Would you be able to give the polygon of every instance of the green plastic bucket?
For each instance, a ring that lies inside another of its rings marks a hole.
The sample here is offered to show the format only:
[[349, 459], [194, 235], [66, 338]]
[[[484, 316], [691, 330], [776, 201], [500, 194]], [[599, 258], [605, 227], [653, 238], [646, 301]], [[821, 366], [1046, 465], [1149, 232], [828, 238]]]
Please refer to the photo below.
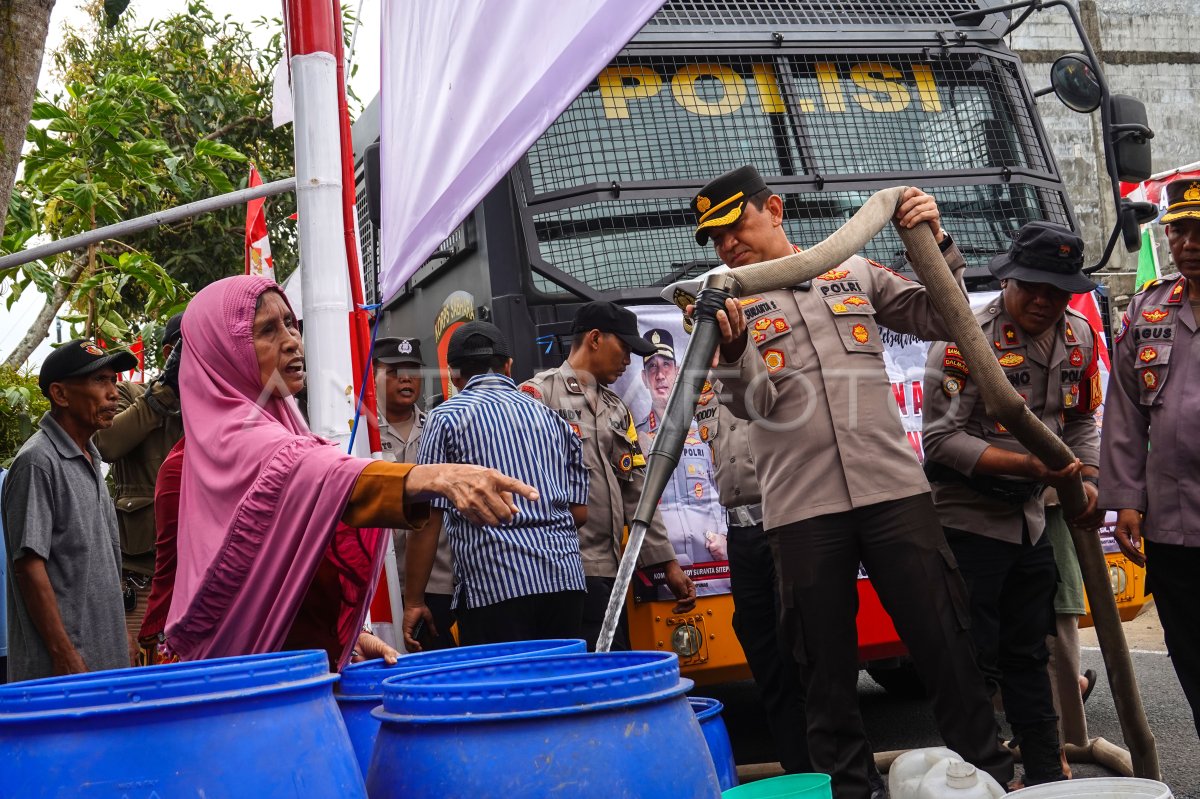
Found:
[[790, 774], [748, 783], [727, 790], [722, 793], [722, 799], [833, 799], [830, 776], [823, 774]]

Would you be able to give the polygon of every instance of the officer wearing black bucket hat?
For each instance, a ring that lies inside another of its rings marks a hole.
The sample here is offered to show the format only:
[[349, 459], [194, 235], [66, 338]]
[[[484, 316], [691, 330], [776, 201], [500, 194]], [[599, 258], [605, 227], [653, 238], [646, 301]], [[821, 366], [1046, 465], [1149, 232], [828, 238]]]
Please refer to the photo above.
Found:
[[1098, 285], [1083, 273], [1083, 241], [1076, 233], [1058, 224], [1040, 220], [1027, 223], [1017, 231], [1009, 250], [993, 258], [989, 264], [990, 271], [1000, 280], [1013, 279], [1030, 283], [1048, 284], [1070, 294], [1082, 294], [1095, 290]]
[[1056, 714], [1047, 667], [1046, 635], [1054, 634], [1057, 569], [1049, 530], [1063, 526], [1057, 501], [1047, 506], [1045, 489], [1065, 485], [1082, 471], [1090, 508], [1072, 523], [1094, 529], [1103, 516], [1096, 508], [1100, 434], [1092, 414], [1102, 401], [1096, 337], [1085, 316], [1068, 307], [1072, 295], [1090, 291], [1096, 286], [1083, 272], [1083, 241], [1073, 231], [1056, 224], [1035, 220], [1018, 230], [1008, 251], [992, 260], [990, 268], [1002, 282], [1002, 294], [975, 314], [1005, 374], [1033, 412], [1067, 443], [1079, 460], [1067, 469], [1053, 472], [988, 416], [978, 388], [954, 342], [937, 342], [930, 347], [924, 390], [924, 436], [925, 466], [945, 535], [970, 590], [971, 631], [980, 666], [994, 694], [1001, 686], [1006, 717], [1021, 745], [1026, 785], [1062, 779]]

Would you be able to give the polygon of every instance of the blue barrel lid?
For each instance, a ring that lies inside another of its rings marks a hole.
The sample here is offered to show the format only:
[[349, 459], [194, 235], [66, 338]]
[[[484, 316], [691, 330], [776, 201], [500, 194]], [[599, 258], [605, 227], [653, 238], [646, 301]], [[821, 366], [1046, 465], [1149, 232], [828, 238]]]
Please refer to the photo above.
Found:
[[256, 695], [333, 682], [337, 677], [329, 672], [327, 654], [321, 650], [261, 654], [85, 673], [14, 683], [0, 687], [0, 727], [9, 722], [106, 713], [126, 712], [167, 704], [177, 705]]
[[723, 703], [716, 699], [703, 697], [689, 696], [689, 702], [699, 721], [704, 721], [712, 717], [721, 713], [723, 709]]
[[671, 652], [635, 651], [538, 656], [516, 660], [483, 662], [389, 678], [383, 682], [383, 707], [374, 711], [381, 720], [465, 721], [586, 711], [614, 705], [623, 706], [685, 693], [693, 683], [680, 677], [677, 656]]
[[582, 653], [586, 651], [586, 642], [580, 639], [545, 639], [478, 645], [412, 653], [400, 657], [396, 664], [389, 666], [381, 658], [348, 665], [342, 670], [340, 681], [336, 689], [339, 697], [377, 699], [382, 695], [382, 681], [392, 677], [487, 660], [504, 659], [540, 654], [557, 654]]

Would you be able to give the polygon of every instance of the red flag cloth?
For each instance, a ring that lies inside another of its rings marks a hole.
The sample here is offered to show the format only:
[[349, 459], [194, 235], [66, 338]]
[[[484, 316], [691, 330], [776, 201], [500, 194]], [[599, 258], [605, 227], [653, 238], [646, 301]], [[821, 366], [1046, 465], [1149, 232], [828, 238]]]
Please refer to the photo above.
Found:
[[[249, 275], [258, 275], [274, 280], [274, 268], [264, 210], [265, 198], [258, 198], [247, 203], [245, 246], [245, 273]], [[262, 179], [255, 167], [251, 164], [248, 187], [262, 186]]]

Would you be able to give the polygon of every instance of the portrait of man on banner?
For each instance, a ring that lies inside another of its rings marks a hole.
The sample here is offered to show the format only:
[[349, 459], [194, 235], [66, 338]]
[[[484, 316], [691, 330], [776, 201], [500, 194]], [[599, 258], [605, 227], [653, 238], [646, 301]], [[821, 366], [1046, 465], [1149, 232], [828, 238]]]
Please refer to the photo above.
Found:
[[[701, 438], [698, 426], [693, 419], [678, 465], [664, 491], [659, 507], [679, 564], [696, 583], [698, 595], [722, 594], [730, 591], [726, 541], [727, 527], [725, 510], [719, 500], [710, 448]], [[638, 316], [640, 333], [655, 347], [654, 354], [642, 358], [634, 355], [631, 365], [613, 387], [632, 411], [642, 451], [648, 453], [662, 424], [667, 401], [673, 388], [690, 338], [683, 330], [681, 317], [675, 308], [662, 306], [632, 307]], [[635, 595], [639, 600], [671, 598], [658, 576], [640, 571], [634, 581]]]

